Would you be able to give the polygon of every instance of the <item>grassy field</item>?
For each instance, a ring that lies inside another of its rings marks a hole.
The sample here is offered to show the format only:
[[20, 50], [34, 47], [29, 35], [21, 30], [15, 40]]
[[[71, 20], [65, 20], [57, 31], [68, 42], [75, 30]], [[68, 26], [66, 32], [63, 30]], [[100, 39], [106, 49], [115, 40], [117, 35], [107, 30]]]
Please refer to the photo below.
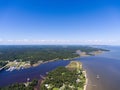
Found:
[[71, 61], [70, 64], [67, 65], [66, 68], [75, 70], [78, 69], [76, 70], [82, 69], [82, 64], [79, 62], [75, 61]]

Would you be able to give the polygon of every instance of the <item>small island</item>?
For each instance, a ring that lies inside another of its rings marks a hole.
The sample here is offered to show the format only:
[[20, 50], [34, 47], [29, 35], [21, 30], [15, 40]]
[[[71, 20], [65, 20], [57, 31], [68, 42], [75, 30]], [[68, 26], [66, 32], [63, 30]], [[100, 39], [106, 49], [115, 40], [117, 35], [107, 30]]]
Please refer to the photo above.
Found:
[[41, 87], [41, 90], [83, 90], [84, 88], [84, 87], [86, 80], [85, 74], [82, 68], [82, 64], [79, 62], [75, 61], [71, 61], [70, 64], [69, 64], [65, 67], [59, 67], [56, 69], [48, 73], [47, 78], [46, 76], [45, 80], [42, 81], [40, 89]]

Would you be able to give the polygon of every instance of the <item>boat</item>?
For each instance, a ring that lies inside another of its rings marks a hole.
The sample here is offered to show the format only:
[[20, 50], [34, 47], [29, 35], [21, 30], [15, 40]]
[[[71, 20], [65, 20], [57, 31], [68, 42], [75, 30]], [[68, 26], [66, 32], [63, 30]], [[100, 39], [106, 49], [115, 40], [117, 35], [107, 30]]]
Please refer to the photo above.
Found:
[[100, 78], [98, 74], [96, 77], [98, 80]]

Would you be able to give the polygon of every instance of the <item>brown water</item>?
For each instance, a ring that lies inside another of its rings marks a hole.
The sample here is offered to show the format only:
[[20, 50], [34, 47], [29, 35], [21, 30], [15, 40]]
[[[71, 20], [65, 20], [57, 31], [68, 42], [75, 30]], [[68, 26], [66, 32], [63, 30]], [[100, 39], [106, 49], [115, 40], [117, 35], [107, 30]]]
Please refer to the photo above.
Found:
[[[88, 79], [87, 90], [120, 90], [120, 47], [112, 47], [108, 48], [111, 49], [111, 52], [105, 53], [102, 55], [89, 57], [85, 57], [77, 60], [80, 61], [83, 63], [84, 68], [87, 72]], [[100, 78], [99, 79], [95, 77], [97, 77], [98, 74]]]

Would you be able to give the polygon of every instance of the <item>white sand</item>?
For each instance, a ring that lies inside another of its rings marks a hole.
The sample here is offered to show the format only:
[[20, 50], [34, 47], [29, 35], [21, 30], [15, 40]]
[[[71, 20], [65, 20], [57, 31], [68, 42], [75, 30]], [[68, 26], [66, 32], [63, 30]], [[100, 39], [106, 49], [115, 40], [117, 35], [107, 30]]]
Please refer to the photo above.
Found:
[[85, 70], [84, 72], [86, 80], [84, 87], [84, 90], [86, 90], [88, 82], [87, 74]]

